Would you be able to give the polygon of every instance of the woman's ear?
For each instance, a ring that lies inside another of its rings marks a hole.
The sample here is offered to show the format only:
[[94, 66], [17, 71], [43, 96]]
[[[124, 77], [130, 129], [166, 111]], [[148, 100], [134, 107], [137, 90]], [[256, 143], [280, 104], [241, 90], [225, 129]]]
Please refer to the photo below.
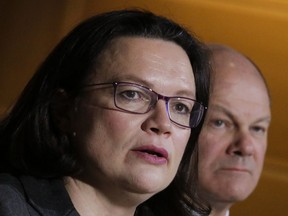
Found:
[[54, 125], [57, 130], [61, 133], [69, 134], [72, 130], [71, 129], [72, 126], [71, 115], [73, 111], [74, 107], [74, 101], [67, 93], [64, 89], [58, 89], [54, 95], [53, 98], [51, 105], [51, 109], [52, 119]]

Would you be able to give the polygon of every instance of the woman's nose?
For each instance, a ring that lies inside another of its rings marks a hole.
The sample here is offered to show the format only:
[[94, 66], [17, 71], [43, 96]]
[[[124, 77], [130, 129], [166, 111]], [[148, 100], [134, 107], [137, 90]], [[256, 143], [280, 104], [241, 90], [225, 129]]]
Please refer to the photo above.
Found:
[[164, 100], [158, 100], [153, 109], [148, 112], [148, 115], [142, 125], [142, 129], [148, 132], [151, 132], [159, 134], [171, 134], [171, 131], [172, 123], [169, 117], [168, 111], [167, 104]]

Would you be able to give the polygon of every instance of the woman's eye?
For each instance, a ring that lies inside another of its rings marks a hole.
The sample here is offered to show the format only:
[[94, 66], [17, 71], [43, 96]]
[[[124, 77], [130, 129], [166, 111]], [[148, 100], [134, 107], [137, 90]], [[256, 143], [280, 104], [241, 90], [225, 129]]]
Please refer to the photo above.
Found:
[[120, 102], [120, 101], [125, 102], [125, 101], [131, 103], [131, 102], [141, 104], [145, 104], [150, 103], [150, 97], [144, 93], [140, 91], [130, 90], [126, 90], [121, 92], [120, 92], [117, 97], [117, 101]]
[[122, 92], [121, 94], [124, 98], [132, 100], [130, 99], [135, 100], [136, 100], [140, 98], [141, 97], [139, 93], [135, 91], [129, 90]]
[[189, 108], [184, 104], [180, 103], [179, 103], [175, 105], [174, 108], [177, 112], [177, 113], [184, 114], [189, 114], [191, 112]]

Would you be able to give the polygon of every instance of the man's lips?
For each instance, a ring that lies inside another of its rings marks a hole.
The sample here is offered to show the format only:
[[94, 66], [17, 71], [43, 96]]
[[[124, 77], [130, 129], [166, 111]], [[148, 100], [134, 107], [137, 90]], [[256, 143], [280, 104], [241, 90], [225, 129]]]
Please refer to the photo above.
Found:
[[250, 172], [247, 168], [243, 167], [239, 167], [235, 166], [236, 167], [225, 167], [220, 169], [223, 171], [238, 172], [243, 172], [250, 173]]

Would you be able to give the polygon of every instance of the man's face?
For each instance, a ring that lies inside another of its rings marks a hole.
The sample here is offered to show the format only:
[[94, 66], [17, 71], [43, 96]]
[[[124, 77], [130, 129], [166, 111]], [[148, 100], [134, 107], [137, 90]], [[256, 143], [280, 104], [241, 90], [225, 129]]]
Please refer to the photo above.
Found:
[[[72, 127], [77, 135], [72, 139], [79, 149], [79, 153], [84, 167], [83, 178], [90, 182], [96, 188], [107, 196], [124, 196], [128, 199], [128, 195], [151, 196], [167, 187], [173, 179], [176, 173], [190, 135], [190, 129], [184, 129], [172, 123], [167, 115], [165, 100], [159, 100], [152, 110], [144, 114], [131, 114], [118, 109], [114, 106], [113, 85], [108, 88], [84, 91], [79, 97], [75, 111], [72, 116]], [[180, 96], [192, 98], [196, 97], [194, 78], [190, 62], [184, 50], [176, 44], [158, 39], [151, 39], [127, 37], [116, 39], [99, 57], [95, 71], [87, 81], [87, 83], [96, 83], [127, 82], [144, 85], [163, 95], [172, 96]], [[123, 90], [123, 97], [130, 97], [132, 92]], [[141, 96], [141, 92], [133, 92], [137, 96]], [[107, 91], [111, 93], [106, 95]]]
[[199, 138], [199, 177], [200, 191], [203, 197], [209, 201], [213, 205], [224, 203], [229, 205], [244, 199], [253, 191], [257, 184], [261, 173], [267, 145], [267, 134], [270, 121], [270, 103], [266, 88], [255, 68], [245, 59], [238, 60], [234, 58], [229, 59], [229, 55], [216, 58], [215, 71], [212, 93], [210, 98], [208, 110], [204, 125]]

